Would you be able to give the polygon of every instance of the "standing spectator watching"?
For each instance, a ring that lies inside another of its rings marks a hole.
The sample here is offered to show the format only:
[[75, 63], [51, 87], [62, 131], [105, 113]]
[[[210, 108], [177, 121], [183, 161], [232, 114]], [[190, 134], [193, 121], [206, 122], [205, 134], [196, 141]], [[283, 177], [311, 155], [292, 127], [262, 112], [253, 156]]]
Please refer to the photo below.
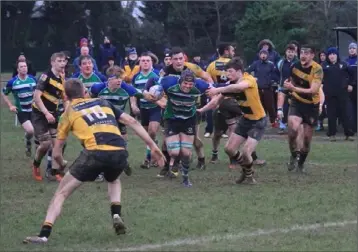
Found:
[[100, 45], [99, 50], [99, 54], [98, 61], [100, 69], [102, 69], [108, 62], [109, 57], [114, 58], [115, 64], [116, 62], [119, 64], [121, 60], [119, 57], [116, 47], [112, 44], [109, 38], [110, 37], [105, 36], [104, 39], [104, 43]]
[[273, 62], [276, 67], [279, 60], [280, 60], [280, 56], [279, 54], [275, 49], [274, 45], [272, 41], [268, 39], [265, 39], [261, 41], [260, 42], [258, 46], [259, 48], [259, 52], [257, 55], [256, 60], [258, 60], [260, 59], [261, 51], [262, 50], [268, 51], [268, 55], [267, 59], [272, 62]]
[[79, 57], [81, 54], [81, 48], [85, 46], [89, 48], [89, 54], [92, 55], [93, 55], [93, 51], [87, 38], [81, 38], [80, 42], [79, 43], [79, 47], [76, 48], [76, 57]]
[[102, 73], [105, 74], [106, 74], [107, 69], [109, 69], [109, 68], [114, 66], [115, 64], [115, 60], [113, 56], [109, 56], [107, 59], [107, 63], [106, 65], [102, 67]]
[[193, 63], [199, 66], [200, 67], [205, 70], [207, 66], [207, 65], [201, 58], [200, 53], [194, 53], [193, 56], [192, 63]]
[[291, 44], [295, 46], [295, 55], [299, 60], [300, 49], [301, 47], [298, 41], [294, 40], [292, 40], [287, 44]]
[[269, 51], [265, 49], [261, 49], [259, 55], [260, 59], [256, 61], [251, 65], [250, 65], [246, 71], [249, 73], [254, 72], [254, 75], [257, 80], [258, 87], [262, 105], [263, 103], [264, 110], [268, 112], [270, 120], [272, 127], [277, 127], [276, 120], [276, 114], [274, 106], [274, 94], [272, 86], [273, 82], [278, 81], [277, 71], [275, 66], [273, 62], [268, 59], [269, 55]]
[[[327, 116], [326, 105], [326, 101], [322, 106], [322, 111], [320, 115], [319, 116], [317, 124], [316, 131], [323, 131], [324, 129], [323, 121]], [[318, 56], [318, 63], [321, 65], [323, 65], [324, 62], [326, 62], [327, 58], [326, 52], [325, 51], [321, 51]], [[323, 85], [324, 85], [323, 81], [322, 84]]]
[[95, 72], [99, 72], [96, 61], [95, 60], [89, 53], [89, 48], [86, 46], [82, 46], [80, 50], [80, 55], [79, 57], [75, 58], [73, 62], [73, 64], [75, 68], [75, 73], [80, 72], [80, 61], [79, 63], [80, 56], [84, 56], [89, 56], [90, 57], [93, 64], [94, 70]]
[[27, 68], [27, 73], [32, 76], [35, 77], [36, 77], [36, 72], [31, 61], [27, 60], [23, 52], [21, 52], [18, 58], [16, 63], [13, 68], [13, 72], [12, 77], [13, 78], [18, 75], [18, 62], [26, 62]]
[[[324, 70], [323, 81], [323, 89], [326, 99], [327, 106], [328, 124], [328, 130], [327, 134], [331, 141], [336, 141], [337, 123], [338, 114], [340, 113], [346, 139], [347, 140], [353, 140], [352, 136], [353, 134], [349, 120], [348, 111], [348, 92], [353, 90], [351, 84], [350, 86], [348, 68], [347, 64], [339, 59], [338, 52], [337, 48], [332, 47], [327, 50], [328, 58], [326, 62], [322, 64], [323, 72]], [[311, 99], [308, 96], [307, 99]]]
[[349, 48], [349, 55], [346, 61], [351, 78], [350, 80], [351, 80], [350, 84], [352, 88], [350, 92], [349, 93], [351, 104], [350, 114], [351, 118], [352, 125], [352, 129], [354, 133], [357, 133], [357, 43], [350, 43]]
[[[291, 68], [298, 60], [297, 56], [296, 55], [296, 48], [294, 44], [288, 44], [286, 47], [285, 52], [285, 56], [279, 61], [277, 65], [277, 69], [279, 73], [279, 88], [283, 88], [284, 82], [286, 80], [290, 77], [291, 72]], [[288, 100], [287, 95], [283, 106], [283, 112], [282, 110], [283, 115], [282, 119], [279, 122], [279, 134], [283, 134], [286, 128], [287, 122], [289, 103], [288, 105]]]
[[140, 70], [140, 68], [138, 64], [139, 63], [138, 56], [137, 52], [135, 47], [130, 47], [132, 48], [127, 48], [127, 52], [128, 56], [127, 55], [126, 59], [123, 64], [122, 69], [124, 69], [125, 73], [125, 82], [130, 83], [132, 82], [133, 76], [137, 74]]

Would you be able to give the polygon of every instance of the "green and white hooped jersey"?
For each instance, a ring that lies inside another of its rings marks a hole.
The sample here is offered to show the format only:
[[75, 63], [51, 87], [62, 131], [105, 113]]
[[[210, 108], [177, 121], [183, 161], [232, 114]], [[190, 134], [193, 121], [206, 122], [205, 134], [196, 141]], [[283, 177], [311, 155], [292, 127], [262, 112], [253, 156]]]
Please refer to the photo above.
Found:
[[[150, 78], [154, 78], [156, 79], [160, 77], [154, 72], [152, 71], [145, 75], [140, 72], [134, 76], [132, 80], [132, 84], [135, 89], [137, 89], [138, 92], [143, 93], [143, 91], [147, 82]], [[154, 103], [148, 101], [144, 99], [140, 99], [140, 108], [143, 109], [147, 109], [156, 108], [158, 105]]]

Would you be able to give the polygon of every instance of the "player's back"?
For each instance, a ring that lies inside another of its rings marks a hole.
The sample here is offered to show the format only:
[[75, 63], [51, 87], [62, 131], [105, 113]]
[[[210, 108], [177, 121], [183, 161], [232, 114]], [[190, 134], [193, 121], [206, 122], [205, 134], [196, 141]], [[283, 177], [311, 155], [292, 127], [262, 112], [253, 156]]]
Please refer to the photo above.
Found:
[[239, 105], [244, 117], [250, 120], [258, 120], [266, 116], [266, 114], [261, 102], [258, 90], [258, 86], [256, 82], [256, 79], [251, 75], [247, 73], [244, 73], [242, 80], [248, 81], [249, 85], [250, 86], [243, 91], [239, 93], [235, 94], [235, 97], [238, 102]]
[[82, 143], [87, 150], [105, 150], [105, 151], [125, 149], [125, 144], [118, 127], [118, 123], [117, 119], [121, 116], [122, 111], [114, 108], [112, 104], [102, 99], [90, 99], [82, 98], [73, 100], [70, 105], [61, 118], [59, 129], [59, 134], [61, 134], [61, 127], [71, 127], [73, 133]]
[[206, 70], [214, 81], [216, 83], [222, 84], [227, 82], [228, 81], [227, 74], [225, 69], [225, 65], [231, 60], [228, 58], [221, 57], [216, 60], [210, 63]]

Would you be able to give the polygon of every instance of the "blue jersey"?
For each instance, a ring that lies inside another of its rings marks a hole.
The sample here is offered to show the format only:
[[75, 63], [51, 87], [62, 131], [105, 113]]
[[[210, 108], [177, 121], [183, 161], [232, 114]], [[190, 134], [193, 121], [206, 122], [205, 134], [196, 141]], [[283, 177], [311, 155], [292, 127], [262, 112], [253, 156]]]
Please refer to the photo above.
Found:
[[8, 81], [6, 86], [5, 86], [2, 91], [5, 95], [7, 95], [12, 92], [15, 102], [15, 107], [16, 105], [18, 111], [21, 112], [31, 112], [32, 110], [33, 95], [36, 85], [36, 80], [33, 76], [27, 75], [25, 79], [20, 79], [18, 75]]
[[201, 79], [196, 79], [193, 88], [187, 93], [183, 92], [180, 87], [179, 81], [179, 77], [175, 76], [166, 76], [159, 80], [163, 88], [168, 100], [167, 105], [164, 112], [164, 119], [188, 119], [194, 117], [196, 114], [196, 110], [198, 105], [198, 101], [205, 91], [211, 87], [211, 85]]
[[93, 85], [89, 91], [92, 98], [101, 98], [106, 100], [110, 102], [117, 108], [121, 110], [124, 110], [129, 99], [131, 97], [135, 96], [141, 98], [142, 94], [137, 91], [134, 87], [123, 82], [122, 82], [119, 88], [112, 90], [109, 89], [106, 83], [98, 83]]
[[107, 78], [103, 75], [102, 74], [97, 72], [93, 72], [87, 79], [82, 73], [77, 73], [72, 76], [72, 78], [77, 78], [81, 80], [88, 91], [91, 87], [91, 86], [97, 83], [107, 82]]

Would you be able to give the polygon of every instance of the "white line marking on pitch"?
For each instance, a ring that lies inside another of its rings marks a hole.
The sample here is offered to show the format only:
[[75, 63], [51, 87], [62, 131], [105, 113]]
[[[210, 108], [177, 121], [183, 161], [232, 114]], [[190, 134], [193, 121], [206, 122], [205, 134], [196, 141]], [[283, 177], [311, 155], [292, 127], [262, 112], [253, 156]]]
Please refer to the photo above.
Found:
[[341, 227], [357, 224], [357, 220], [353, 220], [354, 221], [332, 222], [322, 223], [306, 225], [295, 225], [291, 227], [287, 228], [269, 229], [260, 229], [256, 231], [252, 232], [243, 232], [236, 234], [219, 235], [203, 237], [195, 239], [190, 238], [174, 240], [169, 242], [154, 244], [147, 244], [115, 250], [116, 251], [143, 251], [160, 249], [164, 247], [176, 247], [184, 245], [195, 245], [220, 240], [237, 240], [242, 238], [263, 236], [264, 235], [269, 235], [273, 234], [278, 233], [284, 234], [296, 231], [303, 231], [316, 230], [324, 228]]

